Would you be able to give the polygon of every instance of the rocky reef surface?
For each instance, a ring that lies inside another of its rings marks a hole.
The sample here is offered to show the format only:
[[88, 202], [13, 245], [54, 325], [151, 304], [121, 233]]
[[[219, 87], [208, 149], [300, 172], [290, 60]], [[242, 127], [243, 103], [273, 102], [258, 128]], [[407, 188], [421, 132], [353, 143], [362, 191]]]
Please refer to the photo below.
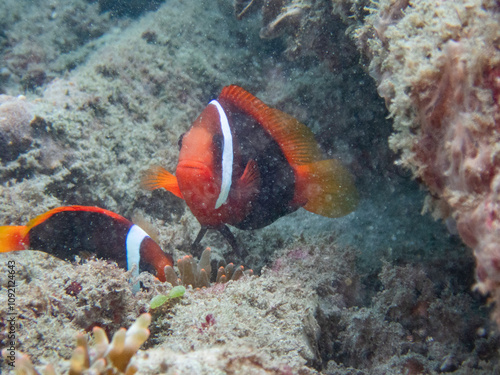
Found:
[[[236, 237], [250, 252], [243, 260], [233, 254], [220, 236], [212, 232], [202, 243], [211, 247], [214, 260], [225, 258], [254, 269], [256, 275], [198, 291], [190, 288], [178, 302], [152, 313], [151, 336], [135, 358], [140, 373], [191, 374], [235, 373], [256, 374], [377, 374], [464, 373], [491, 374], [498, 370], [498, 330], [484, 296], [472, 290], [475, 266], [473, 252], [462, 244], [452, 220], [441, 222], [420, 214], [426, 194], [403, 167], [393, 164], [398, 158], [387, 144], [403, 150], [402, 159], [439, 196], [445, 191], [435, 189], [415, 163], [417, 152], [400, 139], [420, 136], [426, 120], [436, 126], [436, 111], [458, 95], [466, 83], [439, 74], [439, 67], [451, 66], [454, 73], [465, 63], [458, 58], [449, 58], [474, 31], [474, 14], [494, 15], [499, 4], [468, 1], [453, 2], [271, 1], [252, 4], [228, 1], [105, 2], [2, 1], [0, 44], [0, 224], [21, 224], [53, 207], [70, 204], [97, 205], [150, 224], [164, 250], [179, 258], [186, 254], [199, 228], [183, 201], [164, 191], [146, 192], [139, 187], [140, 173], [155, 163], [173, 171], [178, 158], [178, 138], [224, 85], [238, 84], [270, 104], [298, 118], [312, 129], [327, 155], [340, 159], [353, 173], [362, 198], [357, 211], [341, 219], [327, 219], [300, 210], [259, 231], [236, 231]], [[140, 276], [147, 288], [133, 295], [127, 273], [112, 263], [93, 259], [69, 263], [37, 251], [0, 254], [0, 346], [8, 346], [8, 260], [16, 263], [17, 350], [29, 354], [37, 370], [51, 362], [60, 373], [68, 370], [76, 334], [100, 325], [110, 336], [120, 327], [127, 327], [142, 313], [149, 310], [150, 299], [169, 290], [146, 273]], [[415, 77], [388, 62], [418, 70], [433, 62], [428, 85], [418, 86], [418, 94], [410, 95], [400, 77]], [[495, 60], [495, 35], [489, 35], [491, 54], [476, 63]], [[244, 4], [261, 11], [236, 19]], [[495, 95], [495, 71], [483, 78]], [[439, 38], [429, 26], [446, 20]], [[401, 42], [407, 38], [422, 42], [423, 48], [414, 48]], [[484, 90], [472, 85], [475, 98], [486, 98]], [[429, 15], [456, 13], [455, 21]], [[439, 54], [426, 56], [425, 48], [438, 48]], [[450, 27], [453, 31], [441, 45], [427, 40], [444, 40]], [[418, 113], [418, 99], [427, 110]], [[449, 96], [435, 100], [436, 91]], [[2, 371], [13, 371], [4, 361]], [[491, 268], [486, 268], [486, 280], [491, 277]], [[457, 120], [447, 108], [445, 116]], [[473, 196], [485, 197], [481, 189]]]
[[[402, 153], [400, 163], [412, 169], [413, 173], [425, 183], [432, 197], [427, 200], [427, 209], [434, 212], [435, 216], [455, 221], [458, 232], [465, 243], [474, 249], [477, 265], [476, 273], [478, 290], [485, 294], [489, 293], [498, 304], [500, 300], [499, 287], [500, 275], [498, 263], [500, 257], [499, 188], [500, 178], [499, 145], [500, 9], [497, 1], [483, 1], [443, 2], [438, 8], [433, 1], [410, 2], [406, 1], [382, 1], [368, 18], [363, 34], [374, 34], [373, 39], [368, 36], [365, 45], [372, 57], [370, 72], [377, 82], [379, 94], [385, 98], [394, 121], [395, 134], [390, 139], [391, 148]], [[499, 312], [495, 317], [500, 323]]]

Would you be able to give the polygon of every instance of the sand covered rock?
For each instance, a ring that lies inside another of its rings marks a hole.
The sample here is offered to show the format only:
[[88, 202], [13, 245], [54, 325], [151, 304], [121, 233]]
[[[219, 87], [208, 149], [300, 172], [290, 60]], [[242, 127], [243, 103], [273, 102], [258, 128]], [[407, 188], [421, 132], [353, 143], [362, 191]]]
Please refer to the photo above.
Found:
[[[130, 275], [109, 262], [92, 260], [79, 264], [70, 264], [42, 253], [22, 252], [13, 255], [18, 271], [17, 298], [18, 320], [21, 329], [16, 350], [28, 354], [38, 370], [50, 362], [60, 374], [69, 368], [77, 334], [84, 332], [88, 338], [93, 327], [100, 326], [110, 338], [120, 326], [128, 327], [140, 313], [150, 310], [152, 317], [150, 337], [133, 361], [140, 373], [193, 374], [223, 373], [276, 374], [349, 374], [353, 369], [372, 374], [399, 374], [411, 368], [420, 368], [424, 371], [460, 365], [463, 370], [483, 374], [491, 373], [495, 367], [497, 336], [486, 315], [478, 315], [468, 291], [450, 287], [440, 288], [441, 283], [458, 284], [460, 277], [442, 279], [442, 273], [450, 274], [443, 265], [396, 267], [386, 264], [374, 283], [364, 285], [355, 265], [358, 254], [355, 250], [331, 245], [324, 239], [313, 245], [298, 243], [278, 253], [271, 267], [262, 271], [261, 276], [244, 277], [239, 280], [195, 290], [189, 287], [181, 298], [153, 310], [149, 309], [151, 299], [158, 294], [167, 294], [172, 286], [160, 283], [149, 273], [139, 275], [146, 288], [135, 294], [131, 293]], [[0, 305], [7, 307], [6, 294], [1, 294]], [[469, 339], [467, 346], [461, 343], [464, 337]], [[8, 316], [4, 308], [1, 315]]]

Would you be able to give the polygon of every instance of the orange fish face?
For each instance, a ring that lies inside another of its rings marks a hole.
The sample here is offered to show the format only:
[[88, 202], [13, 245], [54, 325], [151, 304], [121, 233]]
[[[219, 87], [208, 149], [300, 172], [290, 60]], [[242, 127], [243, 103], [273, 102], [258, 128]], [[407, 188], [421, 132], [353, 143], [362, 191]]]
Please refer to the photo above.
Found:
[[[176, 171], [177, 182], [182, 195], [193, 214], [203, 226], [212, 227], [219, 227], [225, 224], [239, 223], [247, 214], [250, 209], [249, 199], [242, 199], [243, 194], [238, 188], [238, 179], [244, 171], [238, 166], [239, 154], [237, 150], [233, 149], [233, 145], [237, 140], [231, 138], [229, 147], [223, 143], [228, 136], [222, 133], [220, 113], [215, 104], [207, 106], [195, 121], [190, 129], [182, 138], [178, 164]], [[226, 181], [233, 187], [227, 189], [227, 195], [221, 198], [224, 183], [223, 168], [232, 170]], [[231, 148], [230, 164], [224, 168], [224, 147]]]
[[213, 174], [213, 170], [208, 167], [204, 164], [196, 161], [184, 160], [179, 162], [176, 170], [176, 174], [179, 186], [187, 205], [202, 225], [215, 226], [219, 224], [219, 220], [213, 214], [220, 189], [220, 184]]
[[179, 187], [188, 206], [203, 226], [219, 226], [225, 221], [221, 216], [221, 212], [216, 213], [215, 207], [221, 188], [221, 169], [220, 160], [222, 152], [220, 142], [216, 141], [222, 137], [218, 120], [217, 110], [212, 106], [208, 106], [195, 121], [190, 129], [183, 137], [176, 174]]
[[177, 180], [181, 191], [186, 202], [190, 208], [201, 205], [205, 207], [215, 207], [215, 203], [220, 189], [220, 185], [216, 165], [212, 141], [213, 135], [208, 129], [199, 126], [193, 128], [184, 135], [178, 163], [176, 171]]
[[221, 132], [217, 127], [215, 115], [211, 107], [207, 107], [195, 121], [189, 131], [184, 134], [181, 141], [181, 146], [176, 174], [181, 170], [186, 169], [192, 169], [198, 172], [202, 175], [209, 174], [211, 178], [212, 174], [217, 175], [217, 170], [218, 164], [216, 154], [218, 153], [213, 141], [215, 136]]

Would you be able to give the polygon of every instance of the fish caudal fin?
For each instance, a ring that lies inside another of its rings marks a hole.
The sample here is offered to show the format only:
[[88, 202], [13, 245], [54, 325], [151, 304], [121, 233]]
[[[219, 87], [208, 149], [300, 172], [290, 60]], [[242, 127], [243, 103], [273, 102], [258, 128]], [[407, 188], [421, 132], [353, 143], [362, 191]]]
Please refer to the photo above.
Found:
[[9, 251], [25, 250], [29, 245], [29, 244], [26, 238], [29, 229], [25, 226], [0, 226], [0, 253], [11, 252]]
[[176, 177], [163, 168], [159, 166], [154, 166], [149, 169], [145, 173], [141, 180], [141, 186], [148, 190], [153, 190], [163, 188], [172, 193], [178, 197], [184, 199], [178, 185], [178, 182]]
[[359, 196], [351, 175], [337, 160], [330, 159], [294, 167], [297, 178], [294, 201], [301, 203], [306, 210], [324, 216], [333, 218], [346, 215], [355, 209], [359, 200]]

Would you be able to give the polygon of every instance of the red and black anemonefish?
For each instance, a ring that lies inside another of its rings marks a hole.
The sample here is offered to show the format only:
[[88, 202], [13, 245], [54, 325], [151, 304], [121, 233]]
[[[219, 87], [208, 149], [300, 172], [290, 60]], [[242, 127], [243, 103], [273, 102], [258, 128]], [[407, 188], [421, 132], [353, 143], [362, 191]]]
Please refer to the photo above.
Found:
[[240, 87], [233, 85], [224, 87], [217, 100], [212, 100], [179, 141], [180, 152], [175, 176], [158, 166], [150, 168], [143, 178], [142, 185], [150, 190], [164, 188], [184, 200], [202, 227], [193, 245], [197, 245], [208, 228], [218, 229], [233, 247], [238, 250], [237, 242], [225, 224], [241, 229], [255, 229], [267, 226], [279, 218], [302, 207], [311, 212], [328, 217], [340, 217], [354, 210], [358, 201], [358, 194], [351, 175], [337, 160], [324, 158], [312, 132], [295, 118], [266, 104]]
[[165, 281], [164, 266], [173, 266], [173, 260], [171, 256], [163, 252], [159, 245], [141, 228], [125, 218], [113, 212], [97, 207], [76, 205], [55, 208], [33, 219], [23, 226], [0, 226], [0, 253], [30, 249], [46, 252], [62, 259], [68, 259], [82, 252], [94, 253], [98, 258], [111, 259], [116, 261], [119, 266], [128, 270], [134, 269], [133, 276], [137, 276], [140, 271], [150, 271], [154, 269], [159, 280]]

